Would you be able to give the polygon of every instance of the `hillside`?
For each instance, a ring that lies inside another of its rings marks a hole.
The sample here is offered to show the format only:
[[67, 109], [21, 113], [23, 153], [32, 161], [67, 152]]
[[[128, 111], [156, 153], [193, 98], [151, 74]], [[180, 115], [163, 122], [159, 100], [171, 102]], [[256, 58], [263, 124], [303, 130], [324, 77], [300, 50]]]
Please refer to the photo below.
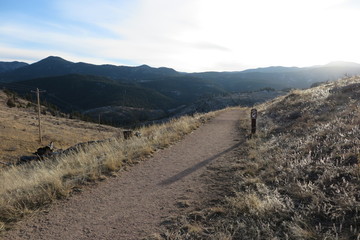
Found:
[[160, 239], [359, 239], [360, 217], [358, 210], [360, 206], [360, 167], [359, 163], [360, 127], [360, 77], [350, 77], [303, 91], [297, 90], [258, 106], [258, 131], [256, 135], [245, 138], [244, 133], [250, 134], [249, 115], [242, 116], [239, 136], [243, 144], [221, 157], [209, 167], [211, 182], [197, 204], [183, 211], [184, 215], [169, 220], [169, 232], [162, 234]]
[[[84, 75], [72, 74], [73, 75], [68, 75], [56, 77], [40, 78], [17, 82], [23, 86], [27, 86], [35, 88], [45, 89], [48, 93], [44, 95], [45, 99], [67, 111], [72, 110], [78, 110], [82, 111], [105, 106], [117, 106], [140, 107], [154, 109], [164, 109], [169, 108], [173, 105], [173, 101], [169, 98], [151, 89], [146, 89], [136, 85], [116, 82], [104, 77]], [[69, 106], [65, 106], [67, 102]]]
[[204, 113], [218, 110], [230, 107], [242, 106], [243, 107], [250, 107], [256, 104], [262, 103], [273, 99], [279, 96], [287, 94], [287, 91], [283, 91], [271, 89], [260, 89], [262, 90], [249, 92], [229, 93], [219, 95], [211, 96], [206, 96], [199, 99], [193, 103], [178, 109], [175, 113], [175, 116], [190, 115], [197, 113]]
[[[117, 134], [119, 130], [115, 128], [81, 121], [72, 119], [53, 117], [48, 111], [46, 115], [42, 114], [43, 140], [42, 145], [38, 141], [38, 121], [36, 107], [32, 104], [19, 98], [15, 98], [15, 107], [9, 107], [7, 103], [9, 99], [14, 99], [13, 96], [6, 94], [0, 90], [0, 137], [1, 141], [0, 150], [0, 161], [5, 162], [15, 162], [19, 157], [31, 155], [40, 147], [49, 144], [50, 141], [54, 141], [55, 147], [59, 149], [65, 149], [76, 144], [81, 142], [105, 139], [109, 138]], [[46, 112], [45, 107], [42, 112]], [[0, 168], [4, 167], [1, 164]]]
[[138, 108], [119, 106], [104, 106], [106, 107], [101, 107], [88, 110], [83, 112], [86, 116], [90, 116], [93, 119], [98, 119], [100, 115], [100, 117], [103, 122], [107, 124], [113, 125], [119, 125], [131, 127], [135, 127], [145, 123], [146, 122], [150, 121], [150, 122], [162, 119], [169, 117], [169, 115], [166, 111], [159, 109], [152, 109]]
[[171, 77], [155, 79], [150, 81], [144, 81], [137, 84], [141, 85], [141, 86], [155, 90], [168, 97], [174, 100], [177, 104], [177, 106], [190, 104], [202, 97], [212, 95], [218, 95], [223, 94], [227, 92], [217, 84], [211, 81], [209, 81], [190, 76], [178, 76], [176, 77]]

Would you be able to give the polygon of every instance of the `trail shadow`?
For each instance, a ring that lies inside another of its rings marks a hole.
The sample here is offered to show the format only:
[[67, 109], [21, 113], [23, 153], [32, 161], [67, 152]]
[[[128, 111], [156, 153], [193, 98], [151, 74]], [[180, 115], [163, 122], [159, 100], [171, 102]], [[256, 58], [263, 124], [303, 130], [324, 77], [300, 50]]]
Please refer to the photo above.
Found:
[[233, 150], [242, 144], [244, 143], [240, 142], [236, 144], [220, 153], [217, 154], [193, 166], [188, 168], [177, 174], [171, 177], [160, 182], [158, 185], [162, 186], [169, 185], [176, 182], [180, 180], [208, 164], [221, 156]]

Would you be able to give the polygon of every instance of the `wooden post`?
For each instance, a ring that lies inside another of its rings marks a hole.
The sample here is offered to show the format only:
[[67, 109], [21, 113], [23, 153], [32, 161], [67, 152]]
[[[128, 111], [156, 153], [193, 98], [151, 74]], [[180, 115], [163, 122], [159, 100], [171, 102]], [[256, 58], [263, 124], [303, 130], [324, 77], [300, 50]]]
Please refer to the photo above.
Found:
[[46, 92], [44, 91], [40, 91], [37, 87], [36, 91], [30, 91], [37, 94], [37, 98], [38, 114], [38, 118], [39, 134], [39, 139], [40, 143], [42, 143], [42, 139], [41, 122], [41, 113], [40, 96], [40, 92]]
[[256, 124], [257, 114], [257, 110], [255, 109], [251, 109], [251, 134], [255, 134], [256, 132]]

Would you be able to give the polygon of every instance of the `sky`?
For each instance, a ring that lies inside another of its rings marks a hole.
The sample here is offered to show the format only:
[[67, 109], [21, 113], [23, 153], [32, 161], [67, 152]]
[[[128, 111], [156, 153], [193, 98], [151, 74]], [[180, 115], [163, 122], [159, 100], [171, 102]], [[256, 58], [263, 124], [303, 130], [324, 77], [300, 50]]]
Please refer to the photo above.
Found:
[[192, 72], [213, 71], [238, 71], [250, 68], [273, 66], [296, 66], [300, 67], [325, 64], [334, 61], [347, 61], [360, 63], [360, 1], [356, 0], [0, 0], [0, 61], [21, 61], [33, 63], [49, 56], [58, 56], [73, 62], [84, 62], [96, 64], [109, 64], [135, 66], [145, 64], [155, 67], [170, 67], [180, 71]]

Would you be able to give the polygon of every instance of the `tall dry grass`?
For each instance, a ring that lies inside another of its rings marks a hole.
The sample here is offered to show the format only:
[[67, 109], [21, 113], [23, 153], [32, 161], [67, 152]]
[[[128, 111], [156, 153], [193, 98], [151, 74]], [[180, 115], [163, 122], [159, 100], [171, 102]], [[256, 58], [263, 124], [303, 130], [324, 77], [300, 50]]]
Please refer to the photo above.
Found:
[[114, 172], [119, 170], [125, 166], [139, 161], [144, 157], [151, 154], [158, 149], [163, 148], [179, 140], [186, 134], [194, 130], [204, 122], [215, 115], [215, 113], [182, 117], [160, 125], [155, 125], [138, 129], [142, 135], [140, 138], [134, 137], [128, 140], [120, 138], [112, 138], [105, 142], [85, 146], [64, 155], [60, 155], [53, 159], [31, 163], [20, 166], [16, 166], [0, 171], [0, 231], [4, 230], [24, 216], [38, 210], [54, 201], [54, 200], [68, 196], [76, 188], [90, 181], [101, 179]]

